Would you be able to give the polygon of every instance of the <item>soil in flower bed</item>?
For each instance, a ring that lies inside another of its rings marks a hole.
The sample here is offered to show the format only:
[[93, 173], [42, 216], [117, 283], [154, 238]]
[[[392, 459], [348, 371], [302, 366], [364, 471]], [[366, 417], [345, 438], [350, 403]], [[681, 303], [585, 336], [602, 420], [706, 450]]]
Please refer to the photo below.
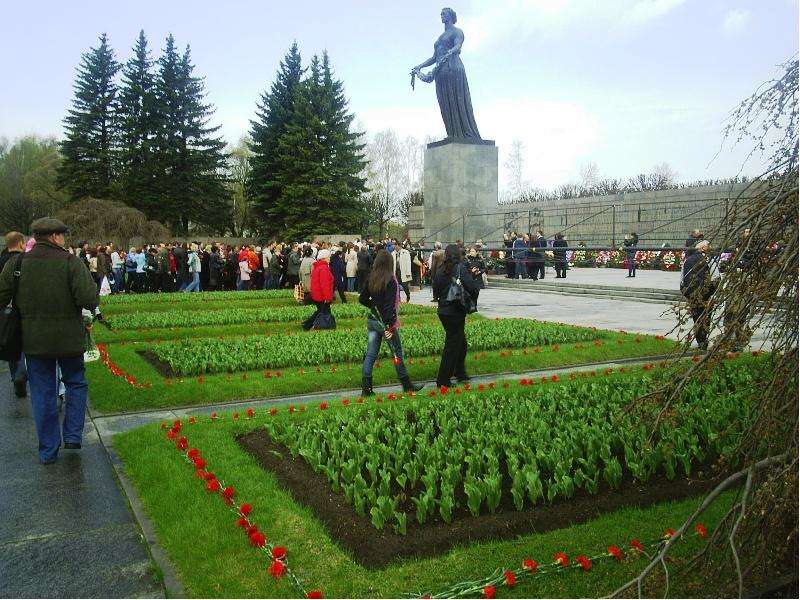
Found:
[[[478, 541], [512, 539], [520, 535], [553, 530], [585, 522], [603, 513], [626, 507], [637, 506], [643, 508], [660, 502], [677, 500], [709, 491], [720, 479], [675, 479], [671, 481], [662, 476], [653, 478], [644, 486], [627, 477], [618, 491], [603, 487], [594, 496], [580, 489], [573, 498], [517, 512], [510, 500], [503, 501], [495, 514], [484, 514], [474, 518], [467, 510], [456, 510], [451, 524], [438, 519], [421, 525], [415, 520], [412, 503], [405, 509], [409, 513], [406, 535], [396, 534], [389, 525], [382, 530], [375, 529], [368, 516], [360, 517], [343, 494], [334, 492], [324, 474], [314, 472], [310, 465], [300, 457], [294, 459], [287, 448], [272, 441], [264, 430], [256, 430], [238, 437], [237, 441], [243, 449], [254, 457], [265, 470], [271, 471], [299, 504], [309, 507], [325, 526], [333, 540], [351, 552], [357, 562], [366, 568], [381, 568], [398, 558], [437, 556], [454, 546]], [[503, 498], [509, 499], [507, 480], [503, 492]]]

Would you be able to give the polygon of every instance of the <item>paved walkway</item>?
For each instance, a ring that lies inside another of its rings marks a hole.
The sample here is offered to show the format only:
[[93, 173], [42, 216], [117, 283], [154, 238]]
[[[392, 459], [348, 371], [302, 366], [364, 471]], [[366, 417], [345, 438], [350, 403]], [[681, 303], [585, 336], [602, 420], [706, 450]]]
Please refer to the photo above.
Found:
[[0, 377], [0, 461], [3, 475], [0, 479], [0, 597], [164, 597], [163, 588], [157, 580], [145, 545], [105, 450], [91, 421], [87, 419], [83, 447], [80, 451], [61, 451], [56, 464], [43, 466], [38, 463], [37, 440], [32, 418], [29, 398], [15, 398], [7, 372], [4, 367]]

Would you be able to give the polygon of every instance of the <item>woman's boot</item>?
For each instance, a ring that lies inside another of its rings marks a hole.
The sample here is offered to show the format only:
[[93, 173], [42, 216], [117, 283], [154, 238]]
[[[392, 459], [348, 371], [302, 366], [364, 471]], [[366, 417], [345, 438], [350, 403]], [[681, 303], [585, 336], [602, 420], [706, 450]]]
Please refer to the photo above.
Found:
[[424, 388], [424, 383], [415, 384], [411, 381], [409, 376], [405, 376], [400, 378], [402, 386], [404, 392], [417, 392]]
[[365, 397], [374, 395], [372, 384], [372, 377], [362, 376], [362, 397]]

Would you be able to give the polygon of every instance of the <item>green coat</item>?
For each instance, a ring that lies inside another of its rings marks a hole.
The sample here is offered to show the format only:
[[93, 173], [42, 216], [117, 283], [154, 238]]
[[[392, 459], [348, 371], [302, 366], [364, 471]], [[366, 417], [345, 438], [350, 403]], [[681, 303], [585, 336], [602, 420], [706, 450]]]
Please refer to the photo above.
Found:
[[[82, 356], [85, 350], [85, 328], [81, 312], [82, 307], [93, 311], [97, 304], [98, 291], [90, 273], [82, 261], [63, 248], [46, 241], [39, 241], [22, 259], [17, 301], [22, 320], [22, 349], [26, 356], [45, 358], [65, 358]], [[15, 258], [8, 261], [0, 276], [0, 306], [5, 306], [11, 301], [14, 266], [16, 262]]]

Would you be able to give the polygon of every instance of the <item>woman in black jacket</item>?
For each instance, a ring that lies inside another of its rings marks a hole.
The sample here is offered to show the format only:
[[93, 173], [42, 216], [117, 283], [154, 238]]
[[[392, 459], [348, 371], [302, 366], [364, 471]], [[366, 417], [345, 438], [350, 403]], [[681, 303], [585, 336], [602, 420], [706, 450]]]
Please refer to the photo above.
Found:
[[[383, 338], [385, 338], [394, 355], [393, 360], [397, 374], [404, 391], [417, 392], [425, 385], [412, 383], [405, 367], [402, 345], [399, 333], [399, 323], [397, 312], [400, 303], [399, 286], [394, 273], [394, 262], [390, 253], [381, 249], [376, 255], [370, 274], [360, 291], [359, 302], [371, 311], [367, 319], [367, 344], [362, 371], [362, 396], [373, 395], [372, 382], [373, 366], [378, 356]], [[380, 317], [380, 322], [373, 314], [373, 309]]]
[[460, 248], [454, 244], [446, 246], [443, 262], [434, 275], [432, 286], [434, 297], [438, 298], [438, 315], [445, 332], [445, 343], [436, 382], [439, 387], [451, 387], [451, 377], [455, 376], [461, 384], [469, 381], [465, 366], [467, 343], [465, 335], [465, 326], [466, 312], [460, 302], [450, 302], [446, 300], [450, 286], [454, 279], [459, 279], [465, 290], [477, 304], [480, 287], [479, 282], [476, 278], [477, 268], [470, 269], [463, 261]]
[[638, 243], [638, 235], [634, 232], [631, 233], [625, 237], [623, 244], [625, 251], [628, 269], [628, 273], [627, 277], [636, 277], [636, 267], [637, 269], [636, 254], [637, 252], [636, 247]]

